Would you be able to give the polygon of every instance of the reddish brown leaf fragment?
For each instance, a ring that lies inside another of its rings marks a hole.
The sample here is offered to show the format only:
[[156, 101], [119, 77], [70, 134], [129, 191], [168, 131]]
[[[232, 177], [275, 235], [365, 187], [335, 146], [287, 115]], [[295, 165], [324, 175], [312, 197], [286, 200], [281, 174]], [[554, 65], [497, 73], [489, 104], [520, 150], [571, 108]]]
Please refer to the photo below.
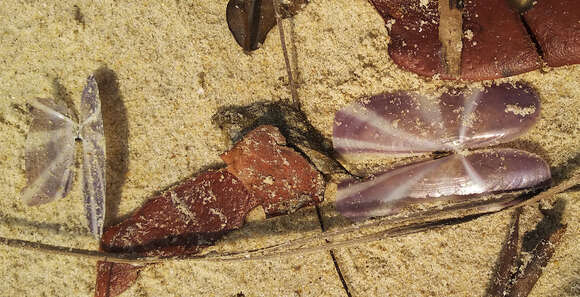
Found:
[[228, 152], [224, 153], [221, 157], [228, 165], [227, 170], [241, 179], [246, 186], [259, 200], [268, 215], [274, 215], [293, 211], [303, 206], [323, 201], [324, 183], [322, 175], [303, 157], [297, 152], [290, 148], [285, 146], [286, 141], [278, 129], [272, 126], [260, 126], [249, 133]]
[[142, 266], [135, 266], [128, 264], [122, 264], [105, 262], [99, 261], [97, 264], [97, 282], [95, 290], [95, 297], [111, 297], [119, 295], [130, 287], [134, 283], [138, 276], [138, 273]]
[[[255, 207], [256, 203], [240, 181], [230, 173], [224, 170], [206, 172], [193, 179], [187, 180], [178, 186], [149, 201], [131, 217], [119, 224], [108, 229], [103, 236], [102, 247], [107, 252], [132, 252], [145, 253], [151, 256], [168, 256], [187, 253], [191, 246], [196, 246], [210, 240], [215, 234], [240, 227], [248, 211]], [[192, 252], [197, 252], [196, 248]]]
[[[228, 231], [240, 227], [249, 211], [260, 204], [264, 205], [268, 214], [278, 214], [323, 200], [324, 183], [321, 174], [312, 167], [308, 161], [295, 151], [285, 146], [285, 140], [276, 127], [268, 126], [260, 126], [246, 135], [230, 152], [225, 153], [222, 157], [230, 166], [226, 169], [205, 172], [193, 179], [189, 179], [172, 189], [148, 201], [128, 219], [106, 230], [102, 237], [101, 244], [102, 250], [115, 253], [135, 253], [139, 255], [165, 257], [195, 254], [204, 246], [210, 245]], [[96, 297], [114, 297], [128, 288], [135, 280], [140, 267], [123, 264], [99, 263], [98, 270]]]
[[539, 58], [534, 45], [516, 11], [512, 10], [506, 0], [494, 0], [478, 1], [464, 1], [463, 20], [463, 40], [461, 74], [461, 79], [472, 80], [485, 80], [506, 77], [531, 71], [540, 68]]
[[390, 56], [396, 64], [405, 69], [423, 76], [432, 76], [438, 74], [443, 78], [451, 78], [446, 73], [444, 59], [441, 51], [442, 45], [439, 39], [439, 24], [438, 1], [429, 1], [428, 4], [422, 4], [423, 1], [395, 0], [369, 0], [375, 7], [385, 21], [391, 39], [388, 50]]
[[[247, 213], [257, 205], [256, 201], [246, 189], [240, 180], [225, 170], [205, 172], [193, 179], [187, 180], [178, 186], [146, 202], [144, 206], [127, 219], [119, 224], [107, 229], [102, 238], [101, 245], [102, 250], [109, 252], [132, 252], [143, 255], [164, 257], [193, 254], [198, 252], [201, 246], [210, 245], [223, 234], [227, 231], [241, 226]], [[97, 279], [97, 296], [115, 296], [131, 285], [134, 281], [139, 268], [130, 265], [114, 264], [108, 269], [114, 277], [109, 276], [106, 272], [108, 263], [101, 263], [99, 267], [99, 273]], [[110, 295], [98, 295], [110, 291]]]
[[530, 10], [524, 14], [525, 19], [536, 39], [543, 51], [543, 57], [545, 62], [550, 66], [555, 67], [580, 63], [580, 1], [576, 0], [541, 0]]
[[548, 237], [540, 241], [531, 253], [533, 255], [531, 259], [527, 264], [523, 270], [517, 277], [515, 282], [506, 296], [515, 297], [525, 297], [530, 293], [542, 273], [543, 268], [545, 268], [553, 255], [557, 246], [561, 241], [562, 237], [566, 230], [566, 225], [563, 225]]

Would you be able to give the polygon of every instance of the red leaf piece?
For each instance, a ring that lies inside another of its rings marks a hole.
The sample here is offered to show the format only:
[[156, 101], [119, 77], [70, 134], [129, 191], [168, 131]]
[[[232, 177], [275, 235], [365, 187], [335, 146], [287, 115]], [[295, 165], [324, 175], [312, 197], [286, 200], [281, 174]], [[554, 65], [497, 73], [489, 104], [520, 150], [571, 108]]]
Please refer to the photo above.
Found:
[[122, 264], [105, 262], [99, 261], [97, 264], [97, 282], [95, 296], [100, 297], [110, 297], [119, 295], [130, 287], [134, 283], [138, 276], [138, 271], [144, 266], [135, 266], [128, 264]]
[[[510, 0], [471, 0], [462, 2], [462, 41], [460, 79], [476, 81], [495, 79], [520, 74], [541, 68], [541, 58], [518, 12], [510, 7]], [[389, 55], [398, 66], [423, 76], [432, 76], [438, 74], [444, 79], [454, 79], [453, 75], [446, 72], [446, 65], [455, 65], [454, 61], [447, 61], [444, 55], [439, 33], [441, 22], [438, 1], [398, 0], [369, 0], [376, 8], [385, 21], [390, 35]], [[542, 50], [543, 59], [550, 66], [555, 67], [580, 63], [580, 4], [574, 0], [541, 0], [523, 16]]]
[[464, 32], [462, 53], [461, 78], [468, 80], [483, 80], [501, 78], [532, 71], [540, 67], [539, 58], [534, 45], [519, 17], [518, 13], [510, 8], [506, 0], [488, 0], [484, 1], [464, 1], [463, 22], [463, 32]]
[[[148, 201], [129, 218], [118, 224], [107, 229], [101, 239], [101, 250], [112, 253], [135, 253], [139, 255], [163, 257], [195, 254], [204, 246], [211, 245], [224, 234], [243, 225], [247, 213], [261, 203], [268, 214], [272, 215], [292, 211], [306, 205], [323, 201], [324, 181], [321, 175], [307, 160], [294, 150], [285, 146], [285, 139], [276, 127], [270, 126], [260, 126], [246, 135], [230, 152], [225, 153], [222, 157], [229, 165], [227, 169], [205, 172]], [[99, 262], [95, 297], [114, 297], [126, 290], [134, 283], [142, 266], [115, 263]]]
[[543, 52], [545, 62], [550, 66], [555, 67], [580, 63], [580, 2], [577, 0], [543, 0], [538, 2], [535, 6], [524, 15], [526, 21], [536, 38]]
[[425, 76], [432, 76], [436, 74], [440, 74], [442, 78], [451, 78], [446, 73], [441, 49], [442, 45], [439, 39], [438, 31], [439, 25], [439, 17], [437, 1], [431, 1], [426, 5], [421, 5], [419, 1], [399, 0], [369, 0], [376, 8], [386, 22], [391, 40], [388, 48], [389, 54], [396, 64], [412, 72]]
[[[223, 234], [227, 231], [241, 226], [247, 213], [257, 205], [256, 201], [237, 178], [225, 170], [205, 172], [194, 179], [190, 179], [161, 195], [146, 202], [144, 206], [123, 222], [108, 229], [103, 235], [101, 243], [102, 249], [108, 252], [134, 252], [142, 255], [163, 257], [193, 254], [198, 252], [201, 246], [210, 245]], [[112, 297], [118, 295], [130, 286], [135, 280], [140, 267], [125, 264], [99, 263], [98, 268], [96, 297]]]
[[244, 184], [259, 200], [268, 215], [275, 215], [293, 211], [301, 207], [323, 201], [324, 181], [322, 176], [307, 160], [294, 150], [285, 146], [285, 139], [276, 127], [264, 125], [258, 127], [249, 133], [228, 152], [224, 153], [221, 157], [228, 165], [227, 170], [239, 178]]

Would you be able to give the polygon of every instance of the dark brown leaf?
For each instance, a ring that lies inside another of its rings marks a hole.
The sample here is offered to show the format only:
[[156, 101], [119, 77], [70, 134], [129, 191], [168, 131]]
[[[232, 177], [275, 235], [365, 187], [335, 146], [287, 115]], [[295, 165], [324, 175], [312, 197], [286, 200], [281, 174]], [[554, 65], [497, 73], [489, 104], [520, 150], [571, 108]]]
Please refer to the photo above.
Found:
[[420, 5], [418, 1], [398, 0], [369, 0], [376, 8], [385, 21], [387, 25], [391, 39], [388, 50], [391, 57], [395, 63], [405, 69], [423, 76], [432, 76], [438, 74], [443, 78], [451, 78], [446, 74], [445, 64], [442, 52], [442, 45], [438, 36], [439, 20], [438, 5], [436, 1], [431, 1], [425, 5]]
[[[576, 0], [563, 0], [522, 1], [504, 0], [472, 1], [440, 1], [369, 0], [384, 19], [391, 38], [388, 50], [390, 56], [396, 64], [405, 69], [423, 76], [438, 76], [443, 79], [459, 79], [476, 81], [493, 79], [515, 75], [535, 70], [541, 67], [541, 55], [549, 66], [555, 67], [580, 63], [580, 6]], [[445, 13], [447, 5], [451, 10], [460, 9], [461, 14], [454, 13], [452, 17]], [[536, 3], [522, 18], [519, 13], [531, 3]], [[459, 76], [455, 75], [457, 60], [461, 63]], [[462, 38], [455, 40], [456, 34], [449, 34], [459, 32]]]
[[[226, 17], [229, 28], [238, 44], [246, 51], [252, 51], [258, 49], [263, 43], [269, 31], [276, 25], [276, 21], [273, 2], [278, 0], [230, 0], [226, 9]], [[281, 17], [286, 18], [295, 15], [309, 1], [305, 0], [292, 0], [292, 1], [281, 3]]]
[[[285, 145], [285, 139], [274, 126], [261, 126], [246, 135], [233, 149], [222, 156], [228, 165], [227, 170], [207, 171], [194, 178], [189, 179], [160, 195], [148, 201], [130, 217], [118, 224], [107, 229], [101, 240], [101, 250], [112, 253], [134, 253], [140, 255], [155, 257], [187, 256], [198, 253], [202, 247], [211, 245], [223, 235], [231, 230], [241, 227], [247, 214], [258, 205], [262, 205], [268, 214], [282, 214], [310, 204], [319, 202], [323, 199], [324, 181], [321, 176], [304, 157]], [[114, 297], [130, 287], [136, 279], [141, 266], [113, 263], [99, 262], [95, 297]]]
[[511, 8], [505, 0], [490, 0], [486, 1], [465, 1], [465, 7], [463, 13], [463, 28], [464, 36], [463, 41], [461, 71], [461, 78], [468, 80], [483, 80], [501, 78], [532, 71], [540, 67], [540, 59], [532, 41], [520, 19], [519, 14]]
[[[210, 245], [224, 233], [241, 226], [247, 213], [257, 205], [256, 201], [237, 178], [225, 170], [205, 172], [193, 179], [189, 179], [178, 186], [146, 202], [144, 206], [127, 219], [119, 224], [107, 229], [102, 238], [101, 245], [102, 250], [109, 252], [131, 252], [143, 255], [163, 257], [196, 254], [201, 247]], [[96, 297], [115, 297], [131, 286], [136, 279], [140, 267], [124, 264], [99, 262], [97, 278]]]

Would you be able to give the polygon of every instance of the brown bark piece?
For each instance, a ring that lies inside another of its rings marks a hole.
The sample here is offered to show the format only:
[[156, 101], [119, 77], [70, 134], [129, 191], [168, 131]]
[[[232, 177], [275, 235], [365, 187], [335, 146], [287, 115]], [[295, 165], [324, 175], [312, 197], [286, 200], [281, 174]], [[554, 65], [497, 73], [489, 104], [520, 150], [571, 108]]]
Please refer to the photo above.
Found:
[[443, 78], [451, 78], [446, 72], [444, 58], [441, 51], [442, 45], [439, 39], [439, 24], [438, 1], [430, 1], [426, 2], [417, 0], [412, 1], [406, 0], [368, 0], [373, 4], [385, 21], [391, 38], [388, 50], [391, 57], [396, 64], [405, 69], [423, 76], [432, 76], [438, 74]]
[[543, 57], [545, 62], [550, 66], [555, 67], [580, 63], [580, 1], [576, 0], [540, 0], [534, 7], [524, 14], [525, 19], [536, 39], [543, 51]]
[[516, 263], [518, 258], [519, 236], [519, 221], [521, 212], [521, 208], [517, 208], [514, 212], [512, 219], [513, 221], [503, 246], [497, 266], [487, 296], [503, 296], [508, 287], [511, 274], [511, 270]]
[[463, 43], [461, 73], [461, 78], [468, 80], [485, 80], [506, 77], [531, 71], [540, 68], [540, 61], [534, 45], [517, 13], [511, 9], [507, 1], [503, 0], [491, 0], [481, 1], [470, 0], [464, 1], [463, 22]]
[[513, 297], [519, 297], [528, 296], [536, 283], [542, 274], [543, 270], [548, 264], [555, 251], [556, 247], [559, 245], [566, 230], [567, 225], [562, 225], [547, 238], [540, 241], [531, 253], [533, 255], [523, 270], [518, 275], [513, 285], [510, 289], [506, 296]]
[[291, 212], [301, 207], [322, 201], [324, 192], [324, 181], [322, 176], [302, 155], [290, 148], [285, 146], [285, 139], [276, 127], [264, 125], [258, 127], [249, 133], [229, 151], [220, 156], [228, 165], [227, 170], [239, 178], [244, 184], [257, 198], [268, 216]]
[[[143, 255], [164, 257], [197, 253], [201, 246], [206, 246], [211, 244], [227, 231], [241, 226], [247, 213], [257, 205], [255, 199], [246, 189], [240, 180], [225, 170], [205, 172], [193, 179], [188, 180], [163, 194], [146, 202], [144, 206], [127, 219], [119, 224], [107, 229], [102, 238], [101, 245], [102, 250], [109, 252], [132, 252]], [[99, 262], [98, 266], [97, 285], [95, 297], [113, 297], [124, 291], [135, 281], [140, 267], [123, 264]]]

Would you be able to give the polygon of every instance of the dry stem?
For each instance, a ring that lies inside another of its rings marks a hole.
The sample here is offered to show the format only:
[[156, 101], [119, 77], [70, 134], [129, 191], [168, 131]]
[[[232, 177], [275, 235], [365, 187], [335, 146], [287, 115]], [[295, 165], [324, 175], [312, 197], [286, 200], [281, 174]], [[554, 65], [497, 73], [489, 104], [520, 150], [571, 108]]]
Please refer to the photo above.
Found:
[[[423, 231], [429, 229], [438, 228], [450, 223], [436, 221], [417, 223], [393, 227], [373, 234], [363, 235], [353, 238], [338, 240], [338, 237], [356, 230], [360, 231], [385, 224], [402, 223], [403, 221], [386, 218], [359, 225], [353, 225], [342, 229], [300, 238], [283, 243], [253, 250], [238, 251], [221, 253], [212, 252], [198, 255], [168, 257], [164, 258], [142, 256], [133, 253], [115, 254], [96, 251], [63, 247], [16, 239], [12, 239], [0, 237], [0, 245], [52, 254], [80, 257], [90, 259], [117, 263], [140, 264], [148, 264], [179, 260], [189, 260], [223, 262], [256, 260], [260, 260], [292, 255], [325, 251], [336, 248], [340, 248], [378, 240], [387, 237], [394, 237]], [[575, 175], [569, 179], [527, 200], [508, 208], [514, 208], [533, 203], [553, 196], [579, 184], [580, 180], [580, 175]], [[432, 219], [436, 217], [430, 212], [421, 219]], [[337, 239], [329, 243], [324, 240]], [[302, 246], [318, 242], [313, 246]]]
[[274, 8], [276, 21], [278, 26], [280, 36], [281, 46], [283, 53], [290, 87], [292, 99], [294, 106], [300, 111], [300, 104], [292, 72], [291, 67], [290, 61], [286, 45], [285, 36], [283, 25], [283, 22], [280, 10], [280, 0], [273, 0], [273, 4]]

